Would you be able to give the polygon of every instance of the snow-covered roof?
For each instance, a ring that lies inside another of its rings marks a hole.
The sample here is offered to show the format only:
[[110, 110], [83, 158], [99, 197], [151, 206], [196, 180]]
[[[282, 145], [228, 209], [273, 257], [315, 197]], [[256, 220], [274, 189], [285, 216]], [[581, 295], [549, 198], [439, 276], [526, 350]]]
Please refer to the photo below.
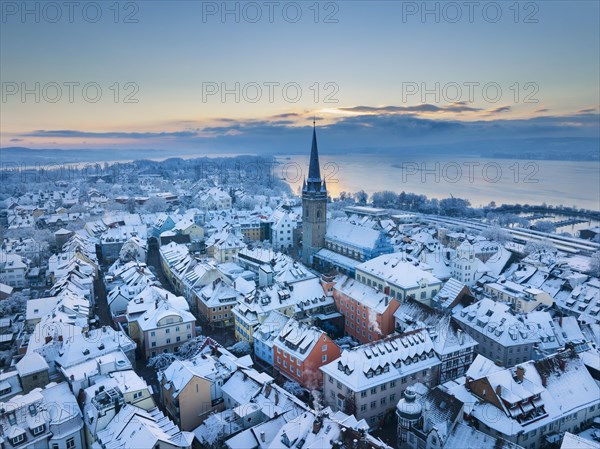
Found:
[[[184, 308], [178, 307], [180, 305], [169, 299], [154, 301], [154, 307], [150, 306], [147, 310], [138, 317], [135, 318], [139, 326], [142, 331], [147, 331], [158, 328], [162, 325], [171, 324], [176, 322], [181, 323], [195, 323], [196, 319], [194, 315], [189, 312], [189, 307]], [[164, 320], [168, 317], [173, 318], [175, 321]], [[171, 294], [171, 299], [175, 298], [175, 296]], [[130, 309], [128, 305], [128, 314]]]
[[386, 311], [394, 299], [386, 294], [346, 276], [342, 276], [335, 281], [334, 289], [358, 302], [359, 304], [364, 305], [377, 313], [382, 314]]
[[414, 259], [410, 260], [402, 253], [393, 253], [379, 256], [356, 267], [357, 275], [361, 272], [363, 274], [373, 276], [385, 282], [399, 287], [403, 289], [410, 289], [419, 287], [422, 281], [429, 285], [441, 284], [441, 281], [428, 271], [426, 271], [427, 266]]
[[[481, 380], [492, 387], [487, 390], [487, 397], [478, 397], [462, 384], [448, 385], [448, 391], [465, 403], [465, 411], [469, 411], [474, 418], [505, 436], [512, 436], [524, 431], [530, 432], [584, 409], [600, 405], [600, 388], [574, 350], [569, 350], [540, 360], [523, 363], [514, 368], [504, 369], [498, 367], [492, 368], [493, 364], [490, 360], [476, 360], [472, 365], [479, 364], [482, 374], [470, 380], [470, 385]], [[466, 377], [470, 377], [475, 373], [472, 366]], [[497, 412], [490, 412], [489, 406], [498, 408]], [[514, 408], [511, 404], [517, 404]]]
[[353, 224], [346, 221], [330, 220], [327, 225], [326, 239], [360, 249], [371, 249], [376, 247], [377, 243], [381, 236], [381, 232], [370, 228]]
[[[533, 344], [541, 340], [543, 334], [548, 337], [548, 343], [553, 343], [557, 338], [552, 324], [552, 320], [548, 312], [532, 312], [527, 315], [516, 315], [511, 313], [509, 304], [495, 301], [488, 298], [484, 298], [477, 302], [453, 313], [454, 319], [464, 325], [487, 335], [497, 343], [503, 346], [511, 346], [527, 344]], [[542, 333], [537, 323], [544, 324], [544, 330]]]
[[344, 350], [338, 359], [319, 368], [324, 372], [356, 392], [364, 390], [372, 386], [398, 379], [409, 374], [427, 369], [440, 364], [439, 359], [435, 353], [431, 339], [426, 330], [420, 330], [403, 335], [395, 335], [382, 340], [353, 348]]
[[23, 357], [16, 365], [17, 373], [18, 371], [20, 377], [24, 377], [36, 373], [44, 371], [48, 371], [49, 367], [45, 359], [39, 354], [35, 352], [31, 352], [23, 356]]
[[191, 446], [194, 436], [192, 432], [183, 432], [157, 408], [147, 411], [134, 406], [126, 404], [110, 422], [106, 428], [98, 432], [97, 436], [104, 449], [124, 449], [128, 448], [145, 449], [152, 449], [161, 443], [177, 448], [186, 448]]
[[176, 360], [164, 371], [160, 375], [164, 382], [165, 389], [175, 398], [179, 395], [188, 383], [195, 377], [206, 379], [212, 383], [219, 379], [223, 380], [228, 378], [233, 372], [231, 368], [209, 355], [205, 354], [201, 354], [190, 360]]
[[273, 345], [294, 357], [300, 360], [306, 359], [310, 354], [324, 332], [315, 327], [310, 327], [300, 323], [294, 319], [289, 319], [282, 328], [277, 338], [273, 341]]

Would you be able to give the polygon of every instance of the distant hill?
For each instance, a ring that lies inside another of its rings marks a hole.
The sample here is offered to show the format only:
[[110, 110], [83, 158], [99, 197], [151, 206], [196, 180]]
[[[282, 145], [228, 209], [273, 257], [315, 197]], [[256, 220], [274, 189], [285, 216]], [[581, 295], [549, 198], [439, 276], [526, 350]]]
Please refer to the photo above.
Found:
[[[393, 141], [370, 142], [366, 145], [364, 140], [358, 139], [354, 142], [344, 144], [345, 140], [338, 139], [323, 132], [320, 143], [320, 148], [323, 154], [339, 154], [358, 153], [371, 156], [395, 154], [402, 155], [456, 155], [492, 158], [531, 160], [595, 161], [600, 161], [600, 139], [591, 137], [557, 137], [511, 138], [501, 139], [448, 141], [432, 143], [422, 143], [415, 139], [408, 141], [400, 138], [398, 143]], [[143, 159], [161, 160], [173, 157], [202, 157], [207, 155], [229, 157], [237, 154], [278, 155], [308, 154], [309, 149], [305, 140], [291, 140], [285, 145], [250, 137], [244, 140], [240, 138], [234, 142], [215, 139], [209, 153], [201, 149], [159, 149], [77, 149], [73, 150], [55, 149], [34, 149], [22, 147], [10, 147], [0, 149], [0, 163], [4, 165], [11, 164], [25, 164], [29, 165], [57, 163], [77, 163], [113, 161], [129, 161]]]

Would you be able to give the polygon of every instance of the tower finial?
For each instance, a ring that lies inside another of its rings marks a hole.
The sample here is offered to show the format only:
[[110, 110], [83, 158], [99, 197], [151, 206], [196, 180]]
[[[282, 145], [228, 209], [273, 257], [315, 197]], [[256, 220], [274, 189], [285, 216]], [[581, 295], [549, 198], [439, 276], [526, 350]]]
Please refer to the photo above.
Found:
[[313, 128], [317, 127], [316, 126], [316, 114], [313, 114]]

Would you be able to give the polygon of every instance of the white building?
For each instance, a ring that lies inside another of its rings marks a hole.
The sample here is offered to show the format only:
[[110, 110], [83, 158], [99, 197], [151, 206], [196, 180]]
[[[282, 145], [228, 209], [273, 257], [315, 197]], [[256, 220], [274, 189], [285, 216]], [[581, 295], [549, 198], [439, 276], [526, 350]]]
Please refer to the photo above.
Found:
[[417, 300], [425, 302], [431, 300], [442, 287], [443, 283], [430, 272], [430, 267], [402, 253], [385, 254], [356, 266], [356, 279], [366, 285], [372, 286], [401, 301], [408, 296], [412, 296]]
[[394, 409], [405, 388], [419, 382], [431, 387], [437, 382], [440, 361], [434, 350], [433, 343], [426, 330], [420, 330], [403, 336], [397, 335], [372, 343], [343, 351], [340, 358], [322, 367], [321, 370], [324, 374], [324, 401], [335, 410], [341, 410], [360, 419], [364, 419], [372, 426], [378, 427], [383, 424], [389, 411]]
[[291, 248], [294, 244], [294, 232], [297, 226], [297, 222], [292, 214], [283, 210], [276, 210], [271, 217], [272, 222], [271, 229], [271, 241], [273, 249], [278, 250]]
[[28, 268], [24, 258], [22, 256], [15, 254], [10, 254], [0, 250], [0, 282], [15, 288], [25, 288], [27, 284], [26, 277], [27, 270]]
[[472, 419], [479, 430], [489, 435], [498, 436], [529, 449], [539, 449], [564, 432], [575, 432], [582, 427], [591, 425], [594, 418], [600, 416], [600, 388], [574, 350], [568, 350], [541, 360], [525, 362], [515, 368], [507, 369], [498, 367], [491, 361], [481, 356], [477, 357], [468, 371], [464, 383], [451, 382], [444, 385], [447, 390], [465, 404], [465, 411]]
[[25, 395], [17, 395], [7, 402], [0, 403], [0, 427], [2, 431], [0, 439], [6, 449], [16, 448], [33, 449], [72, 449], [85, 447], [85, 441], [83, 435], [83, 420], [77, 401], [66, 382], [58, 384], [52, 382], [43, 389], [37, 388]]
[[174, 352], [185, 342], [196, 337], [195, 316], [189, 312], [189, 305], [183, 297], [178, 297], [156, 287], [148, 287], [148, 289], [159, 290], [165, 295], [139, 297], [129, 303], [127, 309], [127, 317], [129, 329], [129, 334], [138, 344], [138, 348], [142, 355], [147, 358], [163, 352]]

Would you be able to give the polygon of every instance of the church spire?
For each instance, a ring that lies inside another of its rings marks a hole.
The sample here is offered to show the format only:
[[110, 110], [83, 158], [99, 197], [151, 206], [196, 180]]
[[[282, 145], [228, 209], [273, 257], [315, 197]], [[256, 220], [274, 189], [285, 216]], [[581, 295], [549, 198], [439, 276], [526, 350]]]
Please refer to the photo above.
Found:
[[316, 121], [314, 118], [313, 123], [313, 132], [311, 152], [310, 159], [308, 177], [308, 182], [320, 182], [321, 180], [319, 162], [317, 142], [316, 135]]

